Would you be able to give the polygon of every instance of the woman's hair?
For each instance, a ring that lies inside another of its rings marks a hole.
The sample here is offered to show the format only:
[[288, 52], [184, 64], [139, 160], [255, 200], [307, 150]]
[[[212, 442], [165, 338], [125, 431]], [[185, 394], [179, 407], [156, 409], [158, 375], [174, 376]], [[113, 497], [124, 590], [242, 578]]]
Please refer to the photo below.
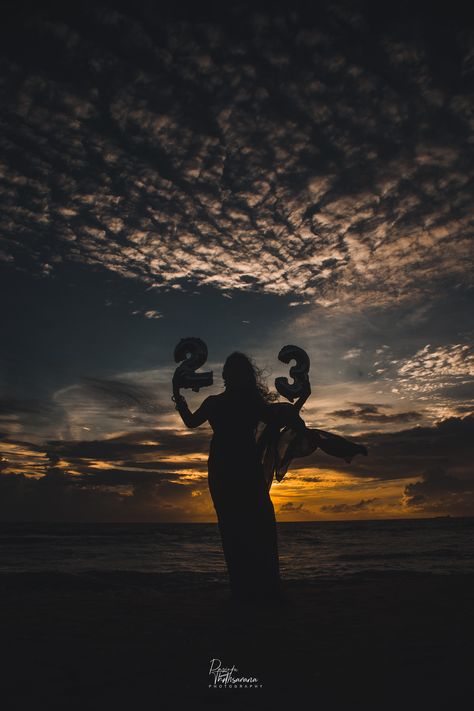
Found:
[[268, 403], [277, 399], [278, 395], [270, 392], [265, 382], [263, 371], [257, 367], [255, 363], [247, 356], [243, 353], [236, 351], [227, 357], [224, 365], [223, 372], [225, 372], [226, 388], [233, 390], [247, 393], [261, 398], [264, 402]]

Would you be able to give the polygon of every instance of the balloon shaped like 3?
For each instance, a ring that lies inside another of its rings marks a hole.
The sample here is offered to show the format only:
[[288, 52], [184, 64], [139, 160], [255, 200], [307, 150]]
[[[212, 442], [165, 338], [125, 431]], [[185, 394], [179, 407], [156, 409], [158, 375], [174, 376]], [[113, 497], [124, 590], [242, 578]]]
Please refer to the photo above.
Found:
[[194, 337], [182, 338], [175, 348], [174, 353], [175, 362], [182, 362], [177, 368], [174, 375], [173, 380], [179, 388], [191, 388], [194, 392], [198, 392], [201, 387], [206, 387], [213, 384], [213, 371], [198, 373], [194, 372], [206, 362], [208, 354], [208, 350], [206, 345], [201, 339]]
[[290, 375], [294, 381], [291, 385], [286, 377], [279, 377], [275, 379], [275, 386], [278, 392], [284, 397], [291, 401], [299, 397], [304, 394], [307, 388], [308, 378], [308, 374], [310, 366], [310, 360], [308, 354], [302, 349], [293, 345], [287, 345], [282, 348], [278, 355], [278, 359], [283, 362], [288, 364], [291, 360], [295, 360], [296, 364], [290, 368]]

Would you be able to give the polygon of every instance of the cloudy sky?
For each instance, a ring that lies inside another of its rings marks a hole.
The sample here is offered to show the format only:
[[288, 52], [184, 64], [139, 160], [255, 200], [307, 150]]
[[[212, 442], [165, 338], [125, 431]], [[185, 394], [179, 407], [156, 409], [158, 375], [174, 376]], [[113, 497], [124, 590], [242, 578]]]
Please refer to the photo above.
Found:
[[381, 3], [326, 2], [312, 9], [298, 1], [260, 11], [252, 3], [191, 11], [176, 3], [165, 11], [157, 3], [137, 0], [123, 3], [13, 4], [1, 27], [0, 120], [0, 265], [3, 314], [0, 343], [0, 518], [4, 520], [103, 520], [214, 521], [206, 480], [209, 427], [185, 431], [170, 401], [174, 346], [183, 336], [200, 336], [207, 344], [215, 385], [188, 398], [191, 406], [222, 390], [221, 367], [231, 350], [244, 350], [266, 369], [269, 384], [289, 370], [276, 359], [281, 346], [293, 342], [309, 352], [313, 395], [302, 412], [307, 423], [366, 443], [370, 456], [347, 465], [319, 452], [295, 462], [285, 480], [271, 487], [278, 520], [474, 515], [473, 435], [474, 387], [472, 259], [474, 164], [474, 24], [472, 15], [402, 3], [382, 14]]

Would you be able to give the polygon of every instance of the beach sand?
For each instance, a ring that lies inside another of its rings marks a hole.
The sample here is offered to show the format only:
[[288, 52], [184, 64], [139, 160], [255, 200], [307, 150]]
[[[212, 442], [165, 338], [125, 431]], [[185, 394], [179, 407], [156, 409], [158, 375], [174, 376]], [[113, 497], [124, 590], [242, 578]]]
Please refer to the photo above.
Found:
[[[175, 590], [171, 580], [156, 575], [125, 573], [67, 575], [39, 574], [0, 575], [2, 595], [1, 629], [4, 658], [2, 665], [2, 707], [7, 711], [15, 709], [157, 709], [260, 709], [399, 709], [468, 708], [473, 704], [474, 575], [441, 576], [401, 573], [367, 574], [313, 583], [286, 583], [285, 591], [292, 601], [269, 607], [239, 606], [229, 601], [227, 588], [220, 584], [183, 585]], [[224, 667], [237, 667], [236, 675], [256, 677], [261, 688], [210, 688], [210, 659], [220, 659]]]

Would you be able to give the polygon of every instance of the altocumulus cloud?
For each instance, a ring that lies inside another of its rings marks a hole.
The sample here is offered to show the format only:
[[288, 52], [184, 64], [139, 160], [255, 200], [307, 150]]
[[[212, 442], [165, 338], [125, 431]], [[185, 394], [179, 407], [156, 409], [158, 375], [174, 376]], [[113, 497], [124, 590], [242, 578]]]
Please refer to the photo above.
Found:
[[0, 173], [5, 201], [0, 258], [22, 269], [26, 265], [47, 276], [63, 261], [98, 266], [158, 289], [211, 285], [225, 291], [248, 290], [296, 296], [298, 301], [370, 303], [376, 293], [379, 303], [434, 293], [442, 286], [468, 283], [469, 235], [472, 231], [472, 163], [469, 159], [474, 123], [472, 100], [462, 80], [473, 70], [470, 33], [457, 27], [457, 63], [451, 67], [452, 76], [440, 71], [431, 42], [384, 24], [374, 33], [366, 17], [338, 2], [319, 11], [317, 26], [297, 10], [263, 14], [238, 5], [225, 16], [192, 21], [148, 12], [145, 6], [120, 11], [88, 5], [69, 13], [33, 11], [22, 19], [21, 35], [12, 36], [7, 22], [3, 42], [6, 52], [1, 85]]

